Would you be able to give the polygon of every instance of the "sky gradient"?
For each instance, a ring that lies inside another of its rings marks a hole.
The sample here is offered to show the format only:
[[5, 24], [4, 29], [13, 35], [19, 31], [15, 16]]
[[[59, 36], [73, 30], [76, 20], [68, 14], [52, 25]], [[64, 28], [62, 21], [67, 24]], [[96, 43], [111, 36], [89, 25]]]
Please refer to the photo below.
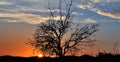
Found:
[[[28, 45], [25, 44], [32, 36], [37, 25], [38, 24], [45, 21], [49, 19], [48, 16], [48, 10], [46, 9], [48, 2], [50, 3], [50, 7], [56, 12], [58, 12], [57, 5], [58, 4], [58, 0], [0, 0], [0, 56], [2, 55], [6, 55], [23, 56], [29, 56], [33, 55], [32, 50], [32, 48]], [[120, 41], [120, 4], [120, 0], [74, 0], [72, 8], [76, 11], [72, 14], [74, 18], [73, 21], [79, 23], [100, 23], [99, 31], [96, 34], [96, 39], [97, 41], [94, 49], [97, 51], [96, 49], [102, 50], [100, 51], [106, 50], [109, 52], [111, 51], [113, 47], [115, 42], [118, 42], [118, 45], [120, 45], [119, 41]], [[65, 5], [64, 4], [69, 2], [69, 0], [64, 0], [67, 1], [61, 4]], [[120, 46], [117, 46], [117, 47], [120, 52]], [[62, 11], [64, 12], [65, 10], [63, 7]]]

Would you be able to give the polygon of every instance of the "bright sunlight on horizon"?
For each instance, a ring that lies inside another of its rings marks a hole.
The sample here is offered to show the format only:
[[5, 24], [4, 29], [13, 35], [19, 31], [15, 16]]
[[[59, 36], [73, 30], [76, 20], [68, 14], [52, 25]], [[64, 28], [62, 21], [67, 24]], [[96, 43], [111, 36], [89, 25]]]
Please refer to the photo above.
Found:
[[41, 58], [43, 57], [43, 54], [39, 53], [41, 54], [38, 54], [38, 57]]

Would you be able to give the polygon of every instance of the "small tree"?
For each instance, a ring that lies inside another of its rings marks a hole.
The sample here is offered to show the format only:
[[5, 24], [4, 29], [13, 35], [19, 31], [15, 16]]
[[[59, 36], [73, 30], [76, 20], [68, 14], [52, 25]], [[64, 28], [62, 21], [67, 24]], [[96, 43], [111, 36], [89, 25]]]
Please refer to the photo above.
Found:
[[119, 51], [118, 46], [119, 42], [118, 41], [114, 43], [113, 52], [114, 55], [119, 54]]
[[48, 7], [50, 14], [50, 19], [48, 21], [40, 23], [37, 27], [33, 36], [33, 41], [28, 42], [35, 48], [35, 49], [40, 51], [44, 53], [42, 54], [49, 55], [55, 55], [59, 57], [63, 57], [65, 55], [69, 53], [70, 55], [70, 52], [75, 52], [79, 51], [80, 47], [80, 45], [87, 44], [90, 42], [94, 41], [94, 39], [91, 39], [90, 36], [96, 32], [98, 31], [98, 24], [85, 24], [87, 25], [73, 24], [75, 23], [70, 20], [72, 20], [71, 17], [73, 10], [71, 10], [72, 2], [74, 0], [70, 0], [70, 3], [66, 5], [66, 11], [64, 12], [60, 9], [62, 9], [61, 0], [59, 0], [59, 8], [58, 6], [59, 14], [59, 20], [56, 19], [56, 16], [52, 9], [49, 7]]

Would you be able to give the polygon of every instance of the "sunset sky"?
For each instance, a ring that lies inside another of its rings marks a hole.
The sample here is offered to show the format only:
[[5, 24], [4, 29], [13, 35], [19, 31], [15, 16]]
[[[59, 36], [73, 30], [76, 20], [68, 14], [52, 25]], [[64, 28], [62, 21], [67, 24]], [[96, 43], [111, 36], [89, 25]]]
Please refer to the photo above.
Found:
[[[48, 20], [48, 12], [46, 8], [49, 1], [50, 5], [50, 7], [56, 11], [57, 13], [58, 0], [0, 0], [0, 56], [3, 55], [23, 56], [31, 56], [33, 55], [31, 46], [25, 44], [32, 36], [37, 25], [38, 24], [47, 20]], [[74, 17], [73, 21], [79, 23], [100, 23], [99, 31], [96, 33], [96, 37], [95, 37], [97, 41], [94, 50], [97, 51], [97, 49], [101, 50], [101, 51], [105, 50], [109, 52], [110, 51], [111, 51], [113, 47], [115, 42], [118, 42], [118, 45], [120, 45], [120, 0], [74, 0], [72, 9], [73, 8], [75, 8], [75, 12], [73, 13], [73, 17]], [[117, 46], [117, 47], [120, 52], [120, 46]], [[67, 4], [69, 1], [69, 0], [65, 0]], [[65, 11], [65, 9], [61, 9], [64, 11]]]

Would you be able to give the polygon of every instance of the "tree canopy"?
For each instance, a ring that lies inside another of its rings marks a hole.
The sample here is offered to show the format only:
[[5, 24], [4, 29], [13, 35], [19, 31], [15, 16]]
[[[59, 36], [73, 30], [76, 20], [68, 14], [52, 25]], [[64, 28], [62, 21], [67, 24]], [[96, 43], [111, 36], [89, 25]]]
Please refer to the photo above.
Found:
[[37, 27], [34, 33], [33, 37], [33, 41], [28, 42], [36, 49], [34, 50], [39, 50], [41, 52], [45, 55], [55, 55], [59, 57], [61, 57], [67, 54], [72, 54], [69, 52], [75, 52], [79, 51], [80, 47], [80, 45], [87, 44], [90, 42], [92, 42], [96, 40], [90, 37], [90, 36], [94, 34], [94, 33], [98, 31], [98, 26], [100, 25], [93, 23], [85, 24], [75, 23], [74, 20], [71, 19], [71, 16], [74, 11], [71, 9], [72, 3], [73, 5], [73, 0], [70, 0], [70, 3], [66, 5], [66, 10], [63, 14], [62, 9], [61, 0], [59, 0], [59, 4], [58, 8], [59, 12], [59, 18], [57, 21], [55, 13], [53, 11], [49, 6], [48, 4], [48, 9], [50, 14], [49, 18], [50, 17], [48, 21], [40, 23]]

